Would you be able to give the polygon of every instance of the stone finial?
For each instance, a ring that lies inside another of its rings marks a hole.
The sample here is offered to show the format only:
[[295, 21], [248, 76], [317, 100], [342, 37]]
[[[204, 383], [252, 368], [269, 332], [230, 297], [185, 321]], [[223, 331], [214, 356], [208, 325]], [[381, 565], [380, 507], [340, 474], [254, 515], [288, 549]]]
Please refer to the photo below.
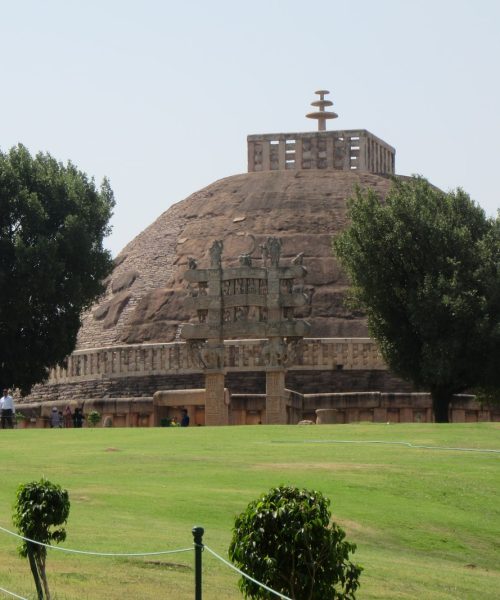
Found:
[[209, 250], [210, 256], [210, 264], [211, 268], [221, 268], [221, 263], [223, 246], [223, 242], [220, 240], [215, 240]]
[[305, 116], [308, 118], [315, 119], [318, 121], [318, 131], [326, 131], [326, 119], [333, 119], [338, 117], [338, 115], [332, 111], [325, 111], [325, 107], [333, 105], [333, 102], [329, 100], [325, 100], [324, 96], [330, 93], [328, 90], [319, 90], [314, 93], [320, 96], [320, 99], [312, 102], [311, 105], [320, 109], [314, 112], [309, 113]]
[[273, 267], [279, 267], [279, 261], [281, 253], [282, 243], [280, 238], [271, 237], [267, 239], [266, 245], [267, 254], [270, 259], [271, 265]]

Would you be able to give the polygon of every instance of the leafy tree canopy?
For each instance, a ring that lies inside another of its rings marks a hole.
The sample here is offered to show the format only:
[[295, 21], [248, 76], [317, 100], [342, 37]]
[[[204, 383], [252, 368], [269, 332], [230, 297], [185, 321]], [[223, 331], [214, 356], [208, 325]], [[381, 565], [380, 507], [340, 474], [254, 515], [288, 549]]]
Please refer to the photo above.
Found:
[[[336, 523], [330, 523], [330, 501], [319, 492], [287, 486], [279, 486], [271, 490], [256, 501], [251, 502], [243, 513], [236, 518], [229, 553], [230, 559], [244, 572], [279, 593], [298, 600], [351, 599], [359, 586], [358, 579], [362, 569], [349, 560], [349, 554], [354, 552], [356, 546], [345, 541], [345, 533]], [[261, 599], [275, 598], [275, 595], [248, 579], [241, 577], [239, 585], [246, 598]]]
[[447, 421], [449, 404], [453, 395], [476, 385], [492, 381], [499, 376], [494, 365], [500, 346], [500, 221], [486, 217], [483, 210], [461, 189], [446, 194], [431, 185], [423, 178], [395, 179], [391, 190], [384, 201], [373, 191], [358, 189], [349, 204], [350, 226], [334, 240], [334, 249], [349, 274], [353, 287], [353, 298], [367, 314], [371, 334], [377, 340], [384, 359], [395, 373], [413, 382], [417, 387], [431, 391], [436, 421]]
[[33, 384], [44, 380], [47, 376], [49, 368], [62, 363], [74, 348], [81, 314], [103, 290], [102, 281], [110, 272], [112, 264], [110, 253], [103, 249], [102, 240], [109, 232], [109, 222], [114, 204], [113, 193], [106, 179], [98, 190], [92, 180], [70, 163], [63, 165], [47, 154], [40, 153], [33, 158], [24, 146], [20, 145], [5, 153], [0, 153], [0, 290], [0, 377], [2, 384], [21, 388], [23, 392], [28, 392]]

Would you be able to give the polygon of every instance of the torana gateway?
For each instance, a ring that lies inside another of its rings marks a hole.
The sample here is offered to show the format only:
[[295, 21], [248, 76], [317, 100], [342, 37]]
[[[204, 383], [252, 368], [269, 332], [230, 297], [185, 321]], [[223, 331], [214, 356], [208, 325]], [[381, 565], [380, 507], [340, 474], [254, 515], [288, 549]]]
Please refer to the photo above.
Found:
[[[68, 358], [67, 367], [53, 370], [47, 383], [35, 387], [20, 409], [42, 425], [53, 407], [77, 406], [87, 413], [96, 408], [109, 426], [155, 426], [186, 408], [192, 425], [295, 423], [301, 420], [336, 421], [431, 421], [431, 404], [428, 395], [412, 393], [411, 385], [393, 376], [383, 362], [374, 341], [370, 340], [364, 315], [350, 310], [344, 302], [349, 284], [332, 253], [332, 238], [347, 225], [346, 203], [356, 186], [370, 187], [382, 196], [387, 195], [395, 169], [395, 149], [366, 130], [326, 131], [326, 120], [336, 118], [322, 89], [308, 117], [318, 120], [317, 132], [248, 135], [248, 173], [221, 179], [171, 207], [120, 252], [103, 298], [84, 316], [75, 352]], [[500, 414], [484, 410], [469, 397], [458, 397], [451, 408], [453, 421], [500, 419]]]

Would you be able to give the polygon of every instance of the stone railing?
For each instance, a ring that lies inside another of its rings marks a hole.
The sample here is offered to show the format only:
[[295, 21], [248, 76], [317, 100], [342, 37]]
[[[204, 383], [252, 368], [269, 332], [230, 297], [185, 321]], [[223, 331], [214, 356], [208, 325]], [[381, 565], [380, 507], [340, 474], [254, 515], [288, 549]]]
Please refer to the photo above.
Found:
[[381, 139], [364, 129], [356, 130], [251, 135], [247, 137], [248, 153], [248, 172], [282, 170], [325, 169], [368, 172], [382, 174], [395, 174], [395, 149]]
[[[75, 351], [68, 359], [66, 368], [57, 367], [51, 371], [48, 383], [55, 384], [98, 379], [132, 377], [172, 373], [200, 373], [199, 365], [194, 363], [187, 344], [183, 342], [115, 346], [88, 350]], [[294, 362], [286, 365], [289, 370], [383, 370], [387, 369], [373, 340], [369, 338], [305, 338], [301, 351]], [[265, 340], [228, 340], [224, 342], [224, 367], [228, 372], [245, 371], [262, 371], [266, 368], [262, 359], [262, 353]]]

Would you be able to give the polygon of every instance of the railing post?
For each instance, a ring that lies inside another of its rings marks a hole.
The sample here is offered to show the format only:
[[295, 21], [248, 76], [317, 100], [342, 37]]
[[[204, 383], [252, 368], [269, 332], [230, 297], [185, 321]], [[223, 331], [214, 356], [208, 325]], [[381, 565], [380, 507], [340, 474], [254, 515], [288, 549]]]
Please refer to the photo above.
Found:
[[195, 558], [195, 600], [202, 600], [202, 560], [203, 542], [202, 540], [204, 532], [204, 528], [197, 526], [192, 528], [192, 532], [194, 540]]

